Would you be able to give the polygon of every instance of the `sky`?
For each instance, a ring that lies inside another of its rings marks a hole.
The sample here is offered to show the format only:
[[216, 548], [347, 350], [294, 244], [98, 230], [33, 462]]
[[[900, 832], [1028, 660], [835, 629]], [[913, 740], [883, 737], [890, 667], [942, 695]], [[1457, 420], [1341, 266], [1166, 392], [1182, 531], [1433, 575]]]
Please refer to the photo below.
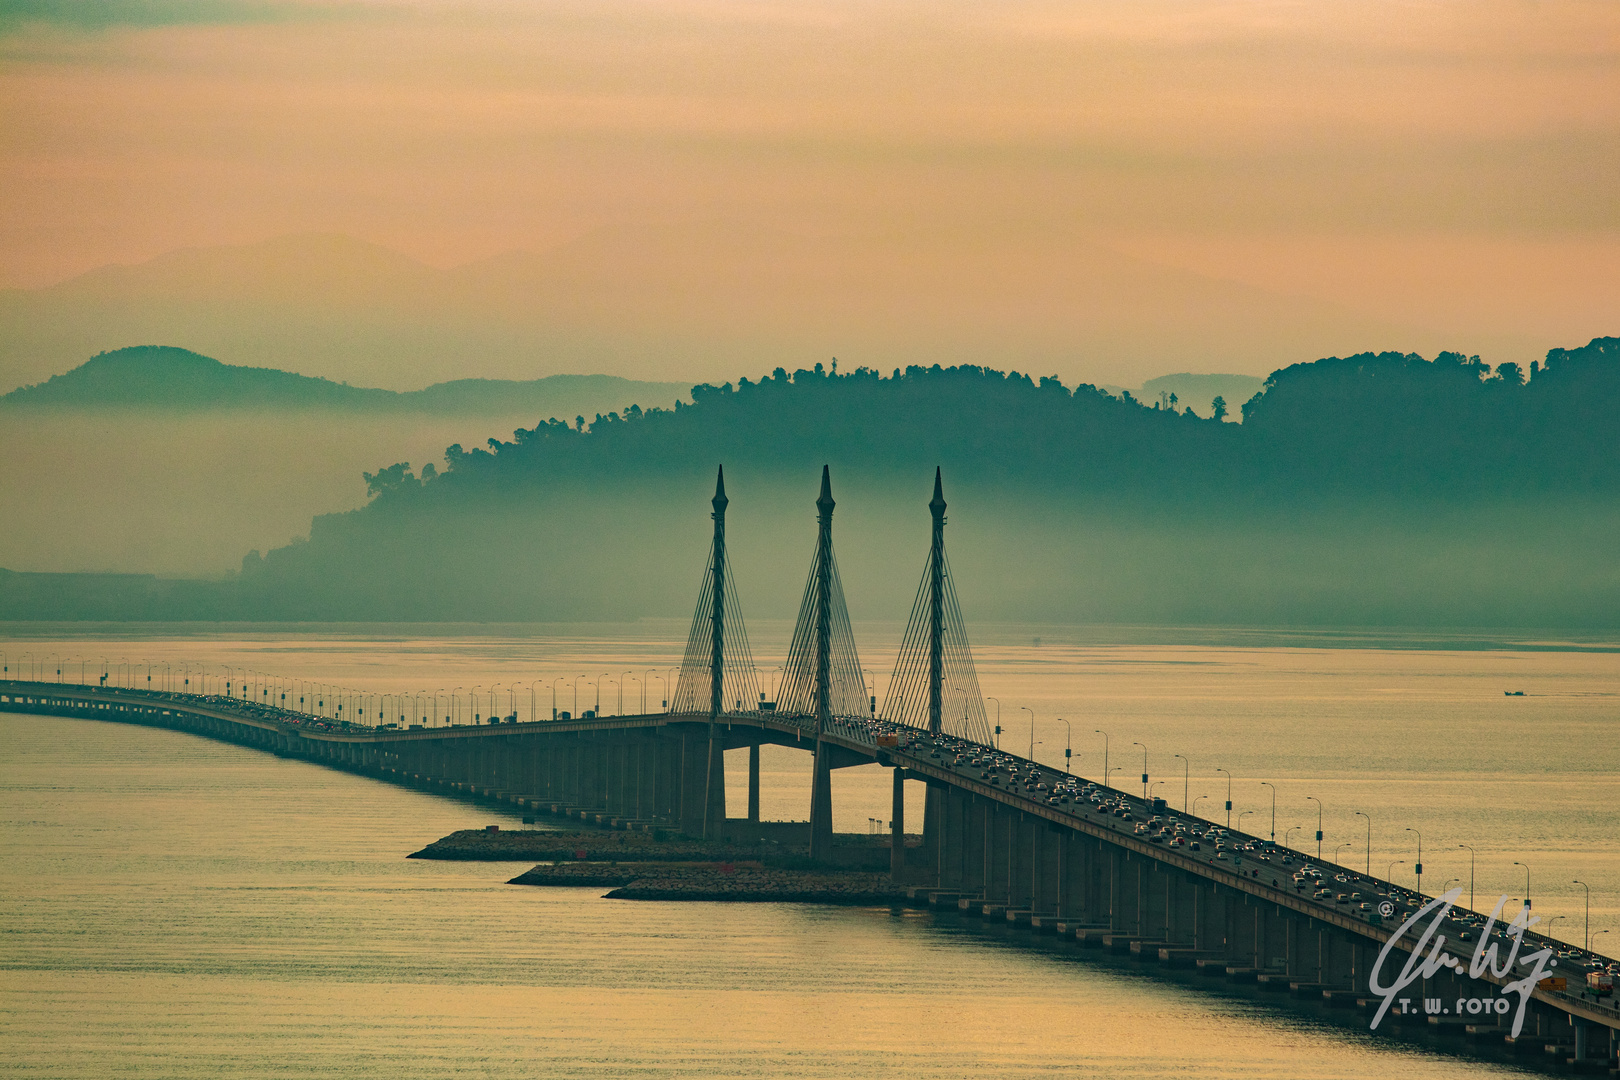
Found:
[[[460, 375], [532, 376], [585, 368], [638, 377], [727, 377], [836, 355], [881, 367], [938, 354], [1123, 386], [1174, 370], [1266, 372], [1281, 364], [1359, 349], [1448, 347], [1519, 362], [1620, 329], [1620, 6], [1599, 2], [1262, 2], [1258, 0], [911, 2], [887, 0], [443, 0], [292, 3], [281, 0], [0, 0], [0, 285], [47, 298], [6, 321], [13, 383], [63, 370], [88, 349], [155, 342], [400, 388]], [[236, 337], [187, 317], [136, 326], [60, 291], [80, 274], [203, 250], [254, 261], [246, 289], [276, 293], [349, 266], [335, 237], [380, 249], [445, 280], [339, 313], [384, 335], [344, 349], [274, 338], [245, 315]], [[305, 237], [296, 266], [261, 253]], [[507, 338], [455, 336], [472, 324], [515, 328]], [[430, 330], [400, 312], [434, 311]]]

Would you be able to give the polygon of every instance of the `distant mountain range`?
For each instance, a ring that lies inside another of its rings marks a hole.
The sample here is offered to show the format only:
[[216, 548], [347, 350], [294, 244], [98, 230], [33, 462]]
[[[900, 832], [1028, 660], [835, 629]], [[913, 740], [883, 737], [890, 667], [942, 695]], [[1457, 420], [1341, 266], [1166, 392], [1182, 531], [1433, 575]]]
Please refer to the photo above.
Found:
[[162, 346], [139, 346], [103, 353], [68, 372], [0, 396], [0, 408], [48, 407], [69, 408], [136, 407], [146, 409], [193, 410], [236, 409], [391, 411], [442, 414], [480, 414], [554, 416], [566, 420], [635, 405], [666, 408], [689, 395], [690, 383], [641, 382], [608, 375], [555, 375], [529, 381], [461, 379], [406, 392], [356, 386], [269, 368], [233, 366], [182, 348]]
[[[642, 382], [609, 375], [555, 375], [533, 380], [459, 379], [408, 392], [366, 387], [276, 369], [230, 365], [186, 349], [169, 346], [135, 346], [103, 353], [67, 372], [0, 396], [0, 407], [88, 408], [133, 407], [175, 410], [253, 409], [335, 409], [373, 411], [404, 411], [445, 415], [528, 415], [587, 418], [634, 403], [644, 408], [667, 407], [677, 400], [690, 400], [691, 382]], [[1243, 403], [1263, 388], [1264, 379], [1248, 375], [1178, 373], [1149, 380], [1137, 390], [1109, 385], [1099, 388], [1117, 396], [1129, 393], [1151, 406], [1162, 395], [1207, 417], [1212, 399], [1221, 395], [1235, 419]]]
[[696, 381], [720, 381], [839, 359], [841, 368], [978, 363], [1081, 382], [1133, 385], [1166, 371], [1221, 370], [1258, 375], [1304, 358], [1387, 348], [1432, 352], [1453, 347], [1528, 364], [1540, 347], [1407, 325], [1308, 298], [1283, 295], [1134, 258], [1084, 236], [982, 239], [966, 263], [957, 239], [924, 233], [880, 237], [798, 234], [738, 220], [607, 226], [542, 252], [510, 252], [456, 267], [432, 267], [378, 245], [342, 235], [290, 235], [251, 244], [179, 250], [133, 265], [106, 266], [46, 288], [0, 289], [0, 389], [38, 382], [97, 353], [135, 343], [175, 343], [241, 364], [294, 370], [366, 386], [408, 390], [471, 371], [518, 380], [535, 371], [598, 371], [656, 380], [676, 370]]

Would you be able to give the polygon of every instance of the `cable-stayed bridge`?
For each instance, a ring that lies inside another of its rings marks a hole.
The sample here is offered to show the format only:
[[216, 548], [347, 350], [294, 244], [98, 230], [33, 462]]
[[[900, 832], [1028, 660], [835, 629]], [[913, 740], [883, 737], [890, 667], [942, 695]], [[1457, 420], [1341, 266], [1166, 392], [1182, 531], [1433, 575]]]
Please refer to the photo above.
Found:
[[[811, 858], [834, 863], [830, 771], [874, 763], [892, 770], [891, 873], [920, 903], [1072, 937], [1084, 943], [1360, 1009], [1378, 1004], [1370, 982], [1380, 951], [1430, 898], [1202, 818], [998, 750], [989, 729], [944, 543], [946, 501], [937, 470], [930, 503], [931, 533], [921, 581], [881, 709], [866, 690], [832, 544], [833, 500], [830, 472], [822, 469], [816, 542], [777, 700], [762, 699], [727, 552], [723, 473], [711, 501], [713, 536], [680, 674], [667, 711], [640, 715], [461, 724], [407, 723], [374, 727], [224, 695], [209, 695], [14, 679], [0, 680], [0, 711], [85, 717], [179, 729], [396, 782], [466, 793], [620, 828], [673, 830], [700, 838], [759, 836], [760, 745], [794, 746], [811, 754], [814, 772], [805, 845]], [[1428, 1002], [1495, 1002], [1518, 971], [1476, 977], [1445, 967], [1428, 973], [1409, 992], [1426, 1010], [1384, 1019], [1386, 1024], [1552, 1051], [1580, 1067], [1613, 1061], [1620, 1046], [1620, 1012], [1613, 997], [1585, 993], [1584, 971], [1606, 960], [1587, 952], [1535, 987], [1522, 1027], [1503, 1013], [1428, 1013]], [[725, 797], [725, 750], [750, 749], [747, 815], [729, 817]], [[921, 848], [906, 849], [904, 784], [926, 784]], [[1453, 941], [1480, 927], [1475, 913], [1457, 911], [1445, 925]], [[1415, 933], [1397, 943], [1385, 973], [1400, 969], [1417, 943]], [[1527, 933], [1526, 949], [1559, 944]]]

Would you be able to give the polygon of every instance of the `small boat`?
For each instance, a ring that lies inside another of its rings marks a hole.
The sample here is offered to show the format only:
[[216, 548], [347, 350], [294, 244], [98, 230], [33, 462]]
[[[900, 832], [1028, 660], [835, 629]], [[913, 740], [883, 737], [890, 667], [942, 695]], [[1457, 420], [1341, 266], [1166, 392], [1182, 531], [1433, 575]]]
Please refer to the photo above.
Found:
[[1525, 696], [1525, 692], [1521, 690], [1517, 691], [1504, 691], [1504, 696]]

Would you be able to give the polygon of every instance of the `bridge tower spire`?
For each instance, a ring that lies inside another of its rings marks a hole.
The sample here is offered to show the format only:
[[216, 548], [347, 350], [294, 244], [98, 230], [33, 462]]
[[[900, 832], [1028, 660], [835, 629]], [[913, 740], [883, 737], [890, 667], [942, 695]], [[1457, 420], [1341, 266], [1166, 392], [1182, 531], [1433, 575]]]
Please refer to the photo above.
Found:
[[819, 526], [816, 547], [793, 634], [776, 705], [777, 718], [791, 718], [806, 733], [815, 735], [815, 765], [811, 804], [811, 853], [813, 858], [826, 858], [830, 853], [832, 830], [830, 770], [836, 747], [824, 737], [837, 730], [839, 719], [870, 716], [870, 700], [854, 639], [832, 542], [832, 521], [835, 504], [831, 491], [830, 470], [824, 465], [817, 505]]
[[833, 585], [832, 520], [835, 505], [830, 486], [830, 469], [824, 463], [820, 493], [816, 503], [818, 511], [818, 538], [814, 574], [815, 600], [815, 742], [811, 816], [810, 856], [813, 860], [828, 858], [832, 839], [830, 775], [830, 760], [824, 740], [825, 730], [831, 718], [832, 593]]
[[724, 489], [722, 464], [717, 471], [716, 492], [710, 503], [713, 507], [712, 580], [709, 720], [703, 840], [719, 839], [725, 825], [724, 746], [720, 738], [718, 719], [724, 708], [723, 691], [724, 683], [725, 604], [727, 580], [727, 554], [725, 532], [725, 513], [729, 502]]
[[730, 572], [726, 527], [727, 499], [722, 468], [718, 472], [712, 506], [713, 538], [670, 711], [686, 718], [685, 723], [707, 721], [706, 755], [703, 734], [694, 733], [692, 751], [695, 767], [682, 772], [690, 777], [690, 798], [683, 795], [681, 821], [684, 832], [717, 840], [726, 828], [724, 758], [726, 732], [720, 721], [735, 712], [754, 712], [761, 697], [738, 600], [734, 576]]
[[944, 543], [947, 502], [943, 496], [942, 471], [937, 467], [930, 509], [932, 520], [931, 543], [922, 577], [886, 693], [882, 715], [886, 720], [939, 733], [961, 736], [980, 743], [990, 743], [991, 736], [964, 622], [954, 587]]
[[944, 529], [947, 504], [943, 496], [941, 470], [937, 465], [933, 496], [929, 506], [932, 516], [932, 537], [928, 577], [929, 599], [929, 730], [932, 735], [940, 735], [943, 723], [944, 663], [943, 633], [944, 629]]

